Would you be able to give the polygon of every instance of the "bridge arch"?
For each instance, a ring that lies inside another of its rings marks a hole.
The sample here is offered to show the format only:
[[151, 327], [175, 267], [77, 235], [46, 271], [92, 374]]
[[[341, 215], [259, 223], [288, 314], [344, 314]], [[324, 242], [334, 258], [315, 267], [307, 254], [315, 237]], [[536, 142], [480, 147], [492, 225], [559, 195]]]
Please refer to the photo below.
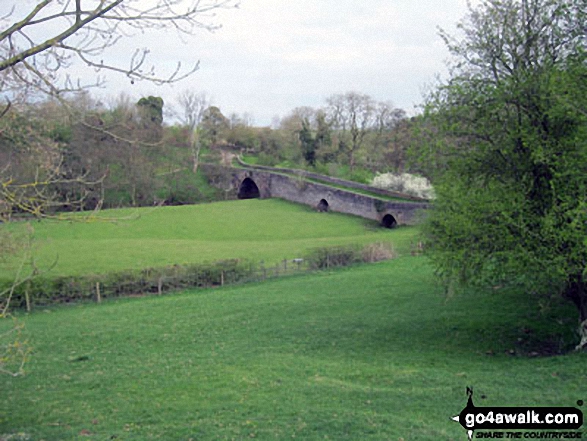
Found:
[[381, 220], [381, 225], [386, 228], [393, 228], [397, 226], [397, 221], [394, 216], [388, 213], [389, 214], [384, 215], [382, 219]]
[[247, 176], [241, 183], [239, 187], [238, 195], [238, 199], [247, 199], [260, 198], [260, 191], [257, 185], [254, 180]]
[[325, 199], [321, 199], [316, 208], [320, 212], [328, 212], [329, 210], [329, 205], [327, 200]]

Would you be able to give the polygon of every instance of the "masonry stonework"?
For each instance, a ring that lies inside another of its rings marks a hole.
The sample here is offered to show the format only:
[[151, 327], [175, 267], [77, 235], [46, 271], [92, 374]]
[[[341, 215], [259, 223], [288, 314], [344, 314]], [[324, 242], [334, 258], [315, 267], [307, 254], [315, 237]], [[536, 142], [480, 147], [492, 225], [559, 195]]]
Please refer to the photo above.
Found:
[[388, 201], [365, 195], [359, 194], [293, 177], [267, 171], [232, 168], [225, 168], [236, 197], [243, 182], [248, 177], [258, 186], [260, 199], [275, 197], [310, 206], [323, 212], [324, 205], [321, 201], [326, 200], [328, 211], [350, 214], [373, 220], [390, 227], [395, 224], [383, 221], [386, 215], [391, 215], [395, 221], [397, 225], [413, 225], [420, 222], [429, 204], [418, 202], [402, 202]]

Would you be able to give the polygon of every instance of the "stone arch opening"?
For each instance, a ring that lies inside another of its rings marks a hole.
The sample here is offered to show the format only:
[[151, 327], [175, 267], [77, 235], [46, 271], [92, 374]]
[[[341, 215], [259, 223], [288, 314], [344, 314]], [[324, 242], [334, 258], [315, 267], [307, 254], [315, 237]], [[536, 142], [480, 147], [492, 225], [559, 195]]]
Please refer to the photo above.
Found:
[[325, 199], [321, 199], [317, 206], [317, 210], [320, 212], [328, 212], [329, 208], [329, 204], [328, 203]]
[[238, 199], [247, 199], [260, 198], [260, 192], [258, 187], [252, 179], [247, 177], [242, 182], [239, 187], [238, 195]]
[[397, 222], [395, 218], [390, 214], [386, 214], [382, 219], [381, 221], [381, 225], [386, 228], [393, 228], [397, 226]]

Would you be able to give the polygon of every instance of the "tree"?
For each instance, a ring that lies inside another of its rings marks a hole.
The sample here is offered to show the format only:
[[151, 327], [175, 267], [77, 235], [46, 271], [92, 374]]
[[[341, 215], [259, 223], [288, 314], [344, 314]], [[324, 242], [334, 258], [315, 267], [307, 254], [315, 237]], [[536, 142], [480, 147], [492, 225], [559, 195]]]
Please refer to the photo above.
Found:
[[316, 141], [312, 134], [310, 127], [310, 123], [307, 118], [302, 120], [302, 127], [299, 133], [299, 138], [301, 145], [302, 153], [305, 160], [308, 165], [314, 166], [316, 161]]
[[183, 124], [188, 127], [189, 135], [189, 143], [192, 154], [192, 162], [193, 160], [192, 170], [194, 174], [197, 172], [201, 147], [200, 136], [200, 128], [206, 109], [210, 107], [210, 99], [205, 92], [197, 93], [193, 91], [186, 90], [179, 95], [177, 99], [179, 105], [181, 109], [180, 117]]
[[57, 95], [103, 84], [103, 77], [89, 83], [83, 83], [65, 75], [66, 70], [73, 65], [72, 60], [76, 59], [92, 69], [114, 71], [126, 75], [131, 82], [145, 80], [161, 83], [178, 81], [194, 72], [198, 67], [197, 63], [191, 68], [184, 72], [179, 62], [173, 71], [162, 77], [158, 76], [154, 67], [147, 65], [148, 48], [138, 49], [129, 55], [128, 65], [124, 66], [108, 60], [108, 52], [126, 37], [148, 30], [174, 30], [180, 34], [191, 35], [197, 28], [214, 29], [215, 25], [201, 20], [210, 18], [213, 10], [236, 5], [234, 0], [194, 0], [189, 3], [179, 0], [156, 0], [148, 3], [137, 0], [38, 0], [34, 6], [16, 2], [10, 11], [3, 11], [0, 20], [0, 89], [13, 100], [26, 99], [35, 93]]
[[315, 118], [316, 120], [316, 133], [315, 137], [316, 147], [316, 155], [320, 156], [324, 163], [332, 162], [332, 152], [330, 151], [332, 146], [332, 137], [330, 124], [328, 123], [326, 114], [323, 110], [319, 110], [316, 114]]
[[356, 154], [362, 146], [368, 132], [371, 128], [373, 123], [375, 104], [373, 100], [370, 96], [353, 92], [331, 96], [327, 101], [333, 127], [340, 131], [341, 135], [339, 142], [343, 150], [348, 151], [350, 171], [352, 172], [356, 163]]
[[224, 116], [219, 108], [215, 106], [210, 106], [204, 111], [201, 122], [202, 134], [202, 138], [210, 148], [211, 147], [218, 143], [223, 137], [229, 128], [230, 127], [229, 120]]
[[392, 167], [396, 171], [400, 171], [403, 165], [404, 159], [403, 155], [406, 143], [405, 135], [400, 128], [401, 123], [406, 119], [405, 111], [401, 109], [395, 108], [391, 102], [380, 102], [375, 105], [374, 128], [367, 157], [370, 163], [369, 168], [375, 171], [380, 170], [382, 164], [388, 167]]
[[[178, 81], [194, 72], [198, 67], [197, 63], [185, 72], [179, 62], [174, 70], [163, 76], [158, 76], [154, 67], [147, 65], [148, 48], [138, 49], [128, 56], [127, 66], [118, 64], [108, 52], [127, 36], [151, 30], [174, 30], [180, 34], [191, 35], [196, 28], [214, 29], [214, 25], [204, 22], [200, 18], [208, 20], [215, 9], [236, 5], [233, 0], [194, 0], [189, 4], [181, 0], [70, 0], [37, 0], [32, 4], [28, 2], [13, 2], [12, 7], [5, 2], [0, 8], [0, 91], [5, 102], [0, 111], [0, 141], [8, 152], [8, 162], [3, 162], [0, 171], [0, 214], [8, 219], [15, 210], [25, 211], [36, 216], [43, 216], [57, 205], [69, 205], [70, 201], [58, 201], [59, 193], [56, 188], [72, 184], [82, 186], [88, 184], [83, 176], [64, 176], [59, 141], [50, 133], [24, 119], [24, 123], [14, 126], [8, 118], [19, 119], [27, 112], [26, 103], [48, 96], [58, 100], [79, 123], [89, 126], [88, 122], [65, 97], [105, 83], [100, 76], [87, 84], [66, 74], [76, 59], [90, 69], [100, 71], [108, 70], [124, 74], [132, 82], [145, 80], [160, 84]], [[6, 363], [24, 354], [13, 350], [19, 340], [17, 332], [0, 335], [0, 371], [5, 370]], [[25, 176], [12, 175], [14, 161], [23, 159], [23, 153], [29, 153], [34, 172]], [[16, 275], [15, 285], [34, 276], [34, 272], [29, 275]], [[0, 233], [0, 249], [6, 249], [7, 238]], [[8, 296], [0, 315], [5, 318], [10, 296]], [[99, 124], [92, 128], [103, 131]], [[43, 157], [35, 154], [40, 150]], [[13, 329], [18, 332], [18, 324]]]
[[142, 98], [136, 103], [140, 110], [140, 116], [145, 126], [161, 126], [163, 122], [163, 109], [164, 103], [163, 99], [159, 97], [150, 96]]
[[435, 179], [437, 199], [426, 226], [427, 246], [438, 271], [448, 286], [517, 286], [534, 295], [560, 294], [578, 308], [581, 340], [577, 348], [587, 348], [587, 101], [586, 2], [582, 0], [485, 0], [460, 22], [461, 39], [441, 33], [454, 59], [450, 79], [439, 86], [427, 104], [427, 116], [439, 134], [443, 168]]

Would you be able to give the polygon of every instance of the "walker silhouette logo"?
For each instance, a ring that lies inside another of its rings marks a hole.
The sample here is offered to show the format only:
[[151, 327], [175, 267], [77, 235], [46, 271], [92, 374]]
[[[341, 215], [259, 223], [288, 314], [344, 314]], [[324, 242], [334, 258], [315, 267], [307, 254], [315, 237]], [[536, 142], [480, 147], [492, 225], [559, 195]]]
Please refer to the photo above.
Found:
[[[500, 432], [486, 433], [478, 433], [476, 438], [533, 439], [581, 439], [583, 433], [575, 431], [583, 425], [583, 412], [575, 407], [476, 407], [473, 402], [473, 390], [467, 386], [467, 393], [468, 399], [466, 407], [457, 415], [451, 419], [459, 423], [467, 432], [469, 441], [471, 441], [476, 430], [500, 430]], [[515, 432], [524, 429], [538, 429], [534, 432]], [[580, 407], [584, 403], [580, 399], [576, 404]], [[559, 432], [551, 432], [555, 430]]]

